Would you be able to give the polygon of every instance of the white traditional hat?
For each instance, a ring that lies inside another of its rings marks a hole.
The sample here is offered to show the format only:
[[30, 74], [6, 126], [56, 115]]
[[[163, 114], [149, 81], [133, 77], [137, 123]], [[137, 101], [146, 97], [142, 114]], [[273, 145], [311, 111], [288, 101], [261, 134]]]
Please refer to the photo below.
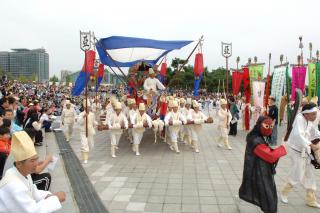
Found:
[[68, 105], [66, 104], [71, 104], [70, 100], [66, 100], [65, 104]]
[[12, 135], [12, 139], [11, 152], [13, 156], [15, 162], [17, 162], [25, 160], [37, 155], [37, 153], [35, 149], [33, 141], [28, 134], [24, 131], [18, 131], [20, 132], [16, 132]]
[[145, 104], [144, 103], [140, 103], [139, 106], [139, 111], [145, 111]]
[[178, 102], [176, 101], [172, 101], [172, 107], [179, 107]]
[[122, 101], [126, 101], [127, 100], [127, 96], [125, 95], [123, 95], [121, 99]]
[[29, 106], [34, 106], [34, 104], [32, 102], [27, 105]]
[[154, 70], [152, 69], [154, 68], [149, 68], [149, 74], [155, 74]]
[[173, 100], [169, 100], [168, 103], [168, 107], [171, 108], [173, 107]]
[[317, 104], [318, 104], [318, 96], [314, 96], [310, 101], [311, 102]]
[[115, 105], [115, 109], [122, 109], [122, 106], [120, 102], [116, 102]]
[[227, 101], [225, 99], [221, 99], [220, 101], [220, 105], [227, 105]]
[[133, 104], [133, 99], [129, 98], [130, 99], [127, 99], [128, 106], [129, 105]]
[[198, 102], [195, 100], [193, 100], [192, 103], [192, 105], [194, 108], [198, 108], [200, 106]]
[[179, 103], [180, 101], [180, 105], [181, 103], [184, 104], [186, 103], [186, 101], [184, 98], [180, 98]]
[[186, 103], [187, 104], [191, 105], [192, 103], [192, 102], [191, 98], [187, 98]]

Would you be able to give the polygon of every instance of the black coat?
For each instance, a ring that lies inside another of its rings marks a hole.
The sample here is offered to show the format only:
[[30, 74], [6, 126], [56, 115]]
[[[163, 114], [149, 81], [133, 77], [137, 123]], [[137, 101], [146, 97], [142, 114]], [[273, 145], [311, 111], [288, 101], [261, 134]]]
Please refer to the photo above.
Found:
[[256, 146], [260, 144], [266, 144], [266, 142], [262, 136], [249, 134], [247, 137], [247, 143], [246, 147], [244, 163], [243, 178], [242, 183], [239, 190], [239, 197], [244, 200], [255, 205], [259, 206], [263, 212], [273, 213], [277, 212], [277, 203], [278, 201], [277, 196], [277, 192], [274, 177], [276, 164], [271, 164], [263, 160], [254, 154], [253, 152]]

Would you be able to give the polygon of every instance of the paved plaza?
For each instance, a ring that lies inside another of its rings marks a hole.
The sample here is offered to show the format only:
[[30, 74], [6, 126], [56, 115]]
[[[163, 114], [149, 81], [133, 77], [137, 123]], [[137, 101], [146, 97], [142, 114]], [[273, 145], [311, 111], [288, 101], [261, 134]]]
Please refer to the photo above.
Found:
[[[200, 153], [195, 153], [189, 146], [179, 143], [180, 154], [173, 153], [166, 144], [160, 141], [155, 145], [153, 131], [148, 130], [143, 138], [140, 150], [141, 156], [135, 156], [128, 141], [122, 136], [116, 158], [112, 158], [110, 154], [110, 141], [108, 131], [96, 132], [94, 149], [90, 154], [88, 164], [82, 165], [103, 202], [111, 213], [130, 212], [160, 212], [173, 213], [177, 212], [210, 213], [221, 212], [225, 213], [240, 212], [247, 213], [260, 212], [259, 208], [238, 199], [237, 196], [242, 177], [246, 133], [239, 129], [237, 137], [230, 137], [233, 150], [227, 150], [217, 147], [216, 142], [218, 133], [216, 124], [205, 124], [201, 134]], [[306, 213], [319, 212], [318, 210], [305, 206], [304, 201], [305, 191], [300, 187], [290, 194], [288, 206], [279, 202], [279, 212], [302, 212]], [[282, 185], [290, 168], [290, 163], [288, 157], [281, 159], [277, 167], [276, 182], [279, 189]], [[76, 125], [73, 138], [70, 143], [74, 151], [80, 159], [80, 144], [78, 127]], [[316, 171], [317, 179], [320, 180], [319, 172]], [[284, 131], [280, 131], [281, 136]], [[64, 212], [69, 212], [66, 208]]]

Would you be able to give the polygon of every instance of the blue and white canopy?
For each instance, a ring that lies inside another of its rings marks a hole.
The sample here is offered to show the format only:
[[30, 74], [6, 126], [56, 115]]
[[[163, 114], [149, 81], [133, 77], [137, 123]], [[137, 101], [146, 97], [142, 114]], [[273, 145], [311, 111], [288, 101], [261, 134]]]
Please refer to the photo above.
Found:
[[[138, 38], [117, 36], [113, 36], [106, 38], [100, 39], [96, 44], [96, 46], [101, 62], [106, 65], [113, 67], [117, 66], [122, 67], [130, 67], [141, 61], [154, 65], [160, 59], [171, 51], [177, 49], [179, 49], [189, 44], [194, 41], [164, 41]], [[114, 59], [115, 63], [111, 60]]]

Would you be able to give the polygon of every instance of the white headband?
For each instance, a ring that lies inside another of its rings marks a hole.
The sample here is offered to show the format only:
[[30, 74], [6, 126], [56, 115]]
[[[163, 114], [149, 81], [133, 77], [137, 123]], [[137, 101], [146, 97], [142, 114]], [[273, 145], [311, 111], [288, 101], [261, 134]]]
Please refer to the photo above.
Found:
[[317, 107], [313, 107], [313, 108], [306, 110], [302, 111], [303, 114], [317, 112], [318, 111]]

